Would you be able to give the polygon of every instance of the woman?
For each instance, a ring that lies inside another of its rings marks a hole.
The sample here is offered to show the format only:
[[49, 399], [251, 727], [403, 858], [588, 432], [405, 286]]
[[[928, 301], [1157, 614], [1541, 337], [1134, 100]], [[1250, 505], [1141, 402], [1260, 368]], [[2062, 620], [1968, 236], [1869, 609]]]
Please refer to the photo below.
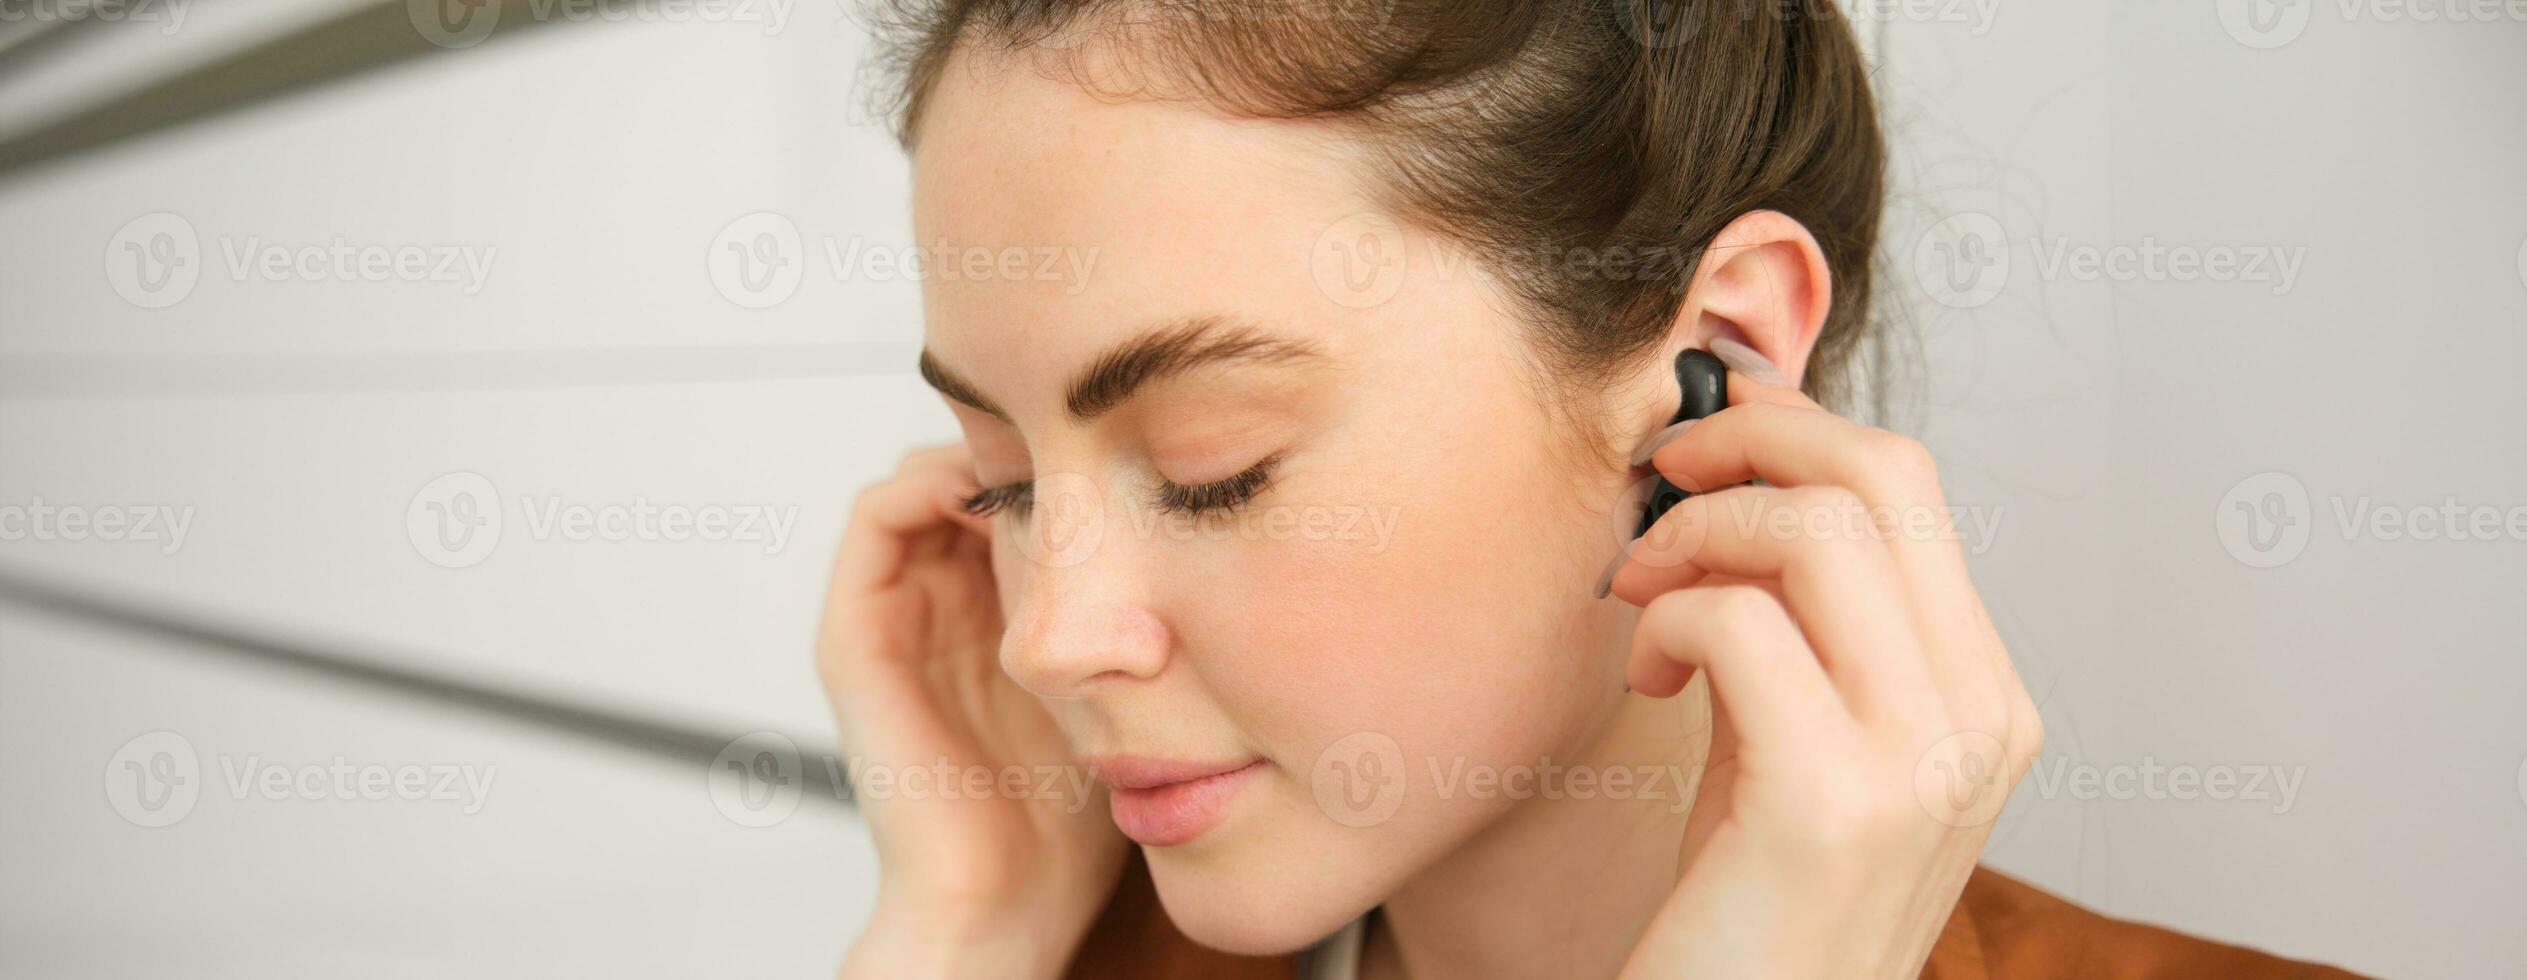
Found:
[[[2319, 968], [2094, 916], [1975, 865], [1993, 816], [2040, 741], [2038, 717], [1969, 581], [1930, 459], [1916, 443], [1833, 415], [1866, 333], [1884, 154], [1852, 29], [1825, 3], [1050, 3], [950, 0], [899, 9], [903, 134], [913, 158], [915, 226], [928, 252], [922, 370], [961, 423], [962, 443], [920, 451], [857, 500], [836, 567], [818, 654], [883, 867], [877, 912], [844, 964], [863, 976], [1795, 976], [2308, 975]], [[1673, 360], [1693, 348], [1725, 360], [1730, 407], [1678, 428]], [[1634, 540], [1643, 491], [1660, 475], [1696, 493]], [[1021, 775], [1085, 772], [1093, 789]]]

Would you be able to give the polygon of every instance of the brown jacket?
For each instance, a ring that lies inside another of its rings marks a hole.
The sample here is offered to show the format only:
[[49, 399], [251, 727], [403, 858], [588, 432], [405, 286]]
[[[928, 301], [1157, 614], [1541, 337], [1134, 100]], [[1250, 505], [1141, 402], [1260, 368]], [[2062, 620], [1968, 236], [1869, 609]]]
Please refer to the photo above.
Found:
[[[1986, 867], [1977, 866], [1926, 964], [1922, 980], [2139, 980], [2143, 978], [2221, 978], [2235, 980], [2358, 978], [2358, 974], [2100, 915]], [[1289, 980], [1297, 975], [1295, 956], [1239, 957], [1200, 947], [1177, 931], [1160, 907], [1146, 867], [1135, 850], [1107, 911], [1087, 936], [1070, 972], [1070, 977]]]

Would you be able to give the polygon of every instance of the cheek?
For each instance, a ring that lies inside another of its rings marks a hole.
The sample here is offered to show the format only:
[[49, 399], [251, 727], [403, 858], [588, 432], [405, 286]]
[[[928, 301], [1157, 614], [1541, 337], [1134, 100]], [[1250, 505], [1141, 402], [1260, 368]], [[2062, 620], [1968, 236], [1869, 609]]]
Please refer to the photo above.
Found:
[[1577, 569], [1597, 543], [1575, 532], [1574, 502], [1546, 488], [1543, 457], [1481, 454], [1406, 469], [1432, 475], [1339, 502], [1275, 504], [1321, 515], [1322, 540], [1300, 535], [1235, 544], [1216, 578], [1206, 575], [1205, 623], [1187, 636], [1204, 638], [1192, 655], [1204, 682], [1245, 731], [1286, 766], [1307, 767], [1312, 753], [1355, 732], [1377, 732], [1395, 739], [1410, 759], [1508, 761], [1561, 751], [1584, 727], [1583, 706], [1604, 700], [1587, 696], [1580, 679], [1592, 676], [1590, 646], [1605, 642], [1587, 631], [1590, 575]]

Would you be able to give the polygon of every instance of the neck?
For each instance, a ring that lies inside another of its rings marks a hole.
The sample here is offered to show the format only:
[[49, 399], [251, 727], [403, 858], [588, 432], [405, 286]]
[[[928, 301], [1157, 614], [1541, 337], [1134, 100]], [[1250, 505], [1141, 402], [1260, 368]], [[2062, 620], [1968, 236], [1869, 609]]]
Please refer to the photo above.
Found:
[[[1550, 784], [1569, 792], [1531, 798], [1395, 893], [1382, 905], [1363, 952], [1362, 980], [1428, 977], [1549, 977], [1614, 975], [1673, 888], [1684, 821], [1709, 743], [1706, 686], [1699, 677], [1673, 700], [1624, 695], [1607, 727]], [[1628, 779], [1630, 784], [1618, 792], [1609, 780]]]

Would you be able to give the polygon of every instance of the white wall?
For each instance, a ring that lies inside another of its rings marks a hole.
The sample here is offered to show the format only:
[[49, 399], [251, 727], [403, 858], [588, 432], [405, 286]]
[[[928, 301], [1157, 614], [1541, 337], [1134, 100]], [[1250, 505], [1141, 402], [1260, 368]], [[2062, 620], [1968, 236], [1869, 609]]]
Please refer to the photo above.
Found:
[[[2322, 3], [2286, 44], [2252, 48], [2221, 21], [2244, 4], [1918, 5], [1886, 26], [1881, 86], [1900, 152], [1884, 279], [1927, 369], [1899, 421], [1939, 452], [1952, 501], [2000, 517], [1974, 572], [2049, 720], [2047, 755], [1995, 833], [1991, 862], [2108, 911], [2394, 976], [2507, 976], [2527, 959], [2527, 724], [2519, 721], [2522, 543], [2346, 536], [2335, 507], [2527, 507], [2515, 367], [2527, 353], [2525, 22], [2421, 22]], [[822, 248], [908, 244], [901, 157], [854, 103], [863, 39], [825, 2], [788, 6], [786, 23], [592, 23], [507, 38], [0, 183], [0, 504], [161, 505], [193, 514], [185, 542], [0, 541], [0, 565], [309, 635], [369, 654], [720, 731], [831, 732], [805, 656], [825, 563], [850, 492], [954, 426], [909, 371], [920, 316], [909, 280], [825, 269]], [[336, 974], [821, 974], [865, 914], [872, 870], [857, 828], [825, 806], [758, 830], [725, 817], [698, 770], [0, 607], [0, 972], [23, 976]], [[520, 502], [796, 508], [784, 543], [536, 540]], [[483, 804], [237, 799], [225, 780], [246, 763], [325, 764], [454, 765], [495, 775]], [[230, 248], [349, 244], [450, 247], [489, 261], [483, 283], [279, 281], [231, 276]], [[2303, 256], [2294, 282], [2078, 278], [2052, 257], [2143, 243], [2208, 250], [2270, 246]], [[173, 827], [134, 827], [110, 798], [118, 749], [152, 731], [176, 731], [197, 754], [202, 797]], [[504, 502], [498, 547], [476, 565], [442, 568], [406, 522], [417, 495], [447, 473], [480, 473]], [[710, 272], [731, 221], [768, 209], [799, 229], [807, 268], [794, 296], [758, 311]], [[2151, 765], [2299, 773], [2292, 800], [2082, 799], [2070, 780]], [[142, 76], [218, 48], [230, 8], [201, 2], [181, 32], [125, 31], [57, 78]], [[124, 229], [163, 210], [197, 239], [200, 281], [165, 309], [138, 307]], [[2285, 564], [2215, 516], [2284, 482], [2240, 483], [2274, 471], [2304, 490], [2304, 550]], [[1947, 267], [1933, 227], [1994, 235], [2009, 264]], [[0, 127], [49, 109], [30, 75], [0, 94]]]

